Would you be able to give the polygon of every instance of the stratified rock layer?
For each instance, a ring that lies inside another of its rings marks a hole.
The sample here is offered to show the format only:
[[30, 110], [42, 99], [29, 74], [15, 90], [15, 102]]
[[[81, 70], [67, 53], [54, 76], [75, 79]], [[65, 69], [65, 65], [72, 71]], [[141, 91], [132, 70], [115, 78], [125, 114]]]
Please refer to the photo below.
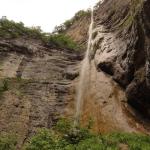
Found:
[[79, 54], [70, 50], [62, 49], [55, 49], [47, 48], [40, 42], [36, 40], [29, 39], [29, 40], [22, 38], [23, 39], [9, 40], [0, 40], [0, 80], [2, 84], [7, 79], [8, 90], [2, 93], [0, 99], [0, 132], [11, 132], [17, 134], [19, 145], [20, 146], [25, 142], [27, 138], [34, 134], [37, 129], [43, 127], [51, 127], [57, 120], [57, 119], [65, 114], [67, 110], [65, 109], [70, 100], [74, 97], [73, 84], [73, 79], [78, 75], [78, 71], [76, 67], [79, 60]]
[[[95, 27], [93, 33], [94, 45], [94, 49], [91, 54], [90, 86], [84, 97], [82, 109], [82, 115], [81, 120], [84, 126], [91, 117], [94, 122], [93, 130], [97, 132], [123, 131], [132, 132], [147, 132], [149, 130], [149, 122], [137, 117], [140, 113], [149, 118], [150, 114], [150, 64], [149, 66], [150, 58], [150, 43], [149, 39], [150, 33], [150, 1], [134, 0], [105, 0], [101, 5], [97, 5], [94, 12]], [[45, 46], [39, 40], [22, 38], [13, 39], [0, 39], [0, 86], [7, 82], [8, 89], [0, 93], [0, 132], [9, 132], [16, 133], [18, 137], [18, 146], [20, 147], [25, 143], [27, 139], [35, 133], [38, 128], [45, 127], [50, 128], [61, 116], [74, 117], [75, 109], [76, 96], [75, 92], [78, 87], [78, 82], [79, 68], [81, 65], [81, 55], [77, 52], [65, 49], [56, 49]], [[85, 17], [74, 24], [65, 33], [70, 36], [76, 41], [85, 46], [90, 19]], [[138, 115], [130, 108], [129, 102], [135, 109], [139, 111]]]

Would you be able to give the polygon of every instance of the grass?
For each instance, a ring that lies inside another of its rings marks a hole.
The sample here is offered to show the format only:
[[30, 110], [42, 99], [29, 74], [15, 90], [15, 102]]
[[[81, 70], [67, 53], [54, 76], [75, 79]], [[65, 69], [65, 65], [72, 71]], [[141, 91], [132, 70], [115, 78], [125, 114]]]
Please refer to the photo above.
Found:
[[106, 142], [116, 146], [120, 144], [120, 143], [125, 144], [127, 145], [130, 150], [146, 150], [150, 149], [150, 136], [148, 136], [132, 133], [112, 133], [107, 135], [106, 136], [105, 134], [104, 139]]
[[129, 150], [148, 150], [150, 147], [150, 138], [149, 136], [132, 133], [114, 133], [101, 135], [97, 135], [90, 132], [88, 128], [74, 127], [74, 126], [70, 124], [70, 122], [64, 120], [60, 120], [54, 128], [50, 130], [48, 129], [43, 129], [39, 130], [37, 134], [31, 138], [27, 144], [24, 149], [27, 150], [78, 150], [119, 150], [121, 144], [127, 146]]
[[4, 134], [4, 133], [0, 135], [0, 150], [16, 150], [16, 146], [17, 142], [15, 136], [14, 135]]
[[[132, 133], [119, 133], [103, 134], [99, 135], [97, 134], [91, 133], [88, 127], [84, 128], [78, 126], [74, 127], [74, 125], [69, 121], [67, 121], [63, 119], [62, 119], [51, 129], [47, 129], [45, 128], [39, 129], [37, 133], [32, 137], [27, 142], [22, 149], [25, 150], [119, 150], [121, 147], [121, 145], [125, 146], [130, 150], [149, 150], [150, 148], [150, 136]], [[14, 140], [14, 136], [2, 135], [0, 137], [0, 150], [17, 150], [16, 147], [17, 142]]]

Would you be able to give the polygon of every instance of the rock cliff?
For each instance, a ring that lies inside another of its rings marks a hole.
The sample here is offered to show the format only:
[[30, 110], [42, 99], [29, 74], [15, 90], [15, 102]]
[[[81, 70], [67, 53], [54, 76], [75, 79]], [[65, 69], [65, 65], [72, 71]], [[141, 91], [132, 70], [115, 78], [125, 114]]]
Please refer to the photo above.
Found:
[[[149, 53], [150, 49], [150, 15], [149, 11], [150, 5], [150, 1], [138, 0], [105, 0], [102, 4], [98, 3], [95, 7], [94, 12], [94, 19], [93, 44], [94, 48], [91, 53], [90, 82], [90, 86], [85, 96], [81, 120], [83, 125], [92, 117], [94, 123], [93, 130], [97, 132], [122, 131], [133, 132], [141, 132], [148, 133], [150, 129], [150, 124], [149, 120], [150, 114], [150, 57]], [[4, 88], [0, 92], [0, 131], [13, 133], [17, 134], [19, 146], [23, 145], [29, 137], [35, 133], [38, 128], [45, 127], [49, 128], [62, 116], [74, 118], [76, 97], [76, 87], [77, 89], [79, 71], [82, 61], [82, 53], [65, 48], [52, 47], [44, 44], [41, 40], [33, 38], [29, 38], [22, 36], [15, 38], [0, 38], [0, 87]], [[84, 16], [68, 28], [64, 33], [80, 44], [86, 45], [88, 28], [91, 19], [87, 16]]]
[[1, 87], [3, 83], [7, 84], [8, 91], [1, 92], [0, 103], [0, 132], [7, 132], [14, 133], [18, 136], [19, 145], [22, 145], [26, 139], [35, 133], [38, 128], [45, 127], [49, 128], [56, 122], [58, 118], [64, 115], [67, 111], [65, 109], [70, 100], [72, 100], [74, 96], [73, 80], [78, 74], [76, 67], [80, 59], [79, 54], [70, 50], [64, 49], [56, 49], [44, 46], [40, 41], [32, 39], [27, 39], [23, 38], [11, 39], [2, 39], [0, 42], [0, 75]]
[[[94, 11], [94, 22], [95, 22], [93, 34], [93, 44], [94, 48], [91, 52], [91, 56], [92, 60], [91, 65], [91, 86], [87, 96], [84, 101], [83, 118], [83, 122], [86, 122], [88, 117], [94, 118], [95, 126], [95, 130], [100, 132], [114, 130], [114, 129], [119, 130], [119, 129], [127, 131], [133, 130], [140, 131], [149, 130], [149, 115], [150, 105], [149, 98], [150, 100], [149, 77], [149, 42], [149, 25], [150, 15], [148, 11], [150, 7], [150, 3], [148, 1], [136, 0], [129, 0], [125, 1], [119, 0], [106, 0], [99, 3], [95, 6]], [[83, 24], [82, 27], [80, 24], [77, 28], [78, 31], [87, 26]], [[76, 32], [80, 35], [78, 37], [82, 36], [82, 32]]]
[[150, 12], [149, 14], [150, 3], [149, 1], [137, 0], [129, 0], [125, 1], [119, 0], [105, 0], [102, 4], [97, 6], [95, 13], [95, 18], [96, 26], [94, 35], [95, 41], [95, 55], [94, 59], [98, 70], [100, 69], [106, 73], [112, 76], [113, 78], [125, 91], [128, 102], [133, 107], [146, 117], [149, 118], [150, 116], [149, 112], [150, 110], [150, 89], [149, 78], [150, 80], [149, 74], [150, 70], [149, 63], [149, 51], [150, 51], [149, 47], [150, 43], [149, 39], [150, 35]]

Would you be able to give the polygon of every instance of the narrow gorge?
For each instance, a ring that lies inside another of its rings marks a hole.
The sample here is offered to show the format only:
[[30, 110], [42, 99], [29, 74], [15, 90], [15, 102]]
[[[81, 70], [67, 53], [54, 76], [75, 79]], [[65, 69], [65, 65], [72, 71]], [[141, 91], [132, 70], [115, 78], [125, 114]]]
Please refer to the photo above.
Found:
[[[93, 123], [91, 129], [92, 133], [105, 134], [112, 132], [122, 132], [143, 134], [150, 135], [150, 10], [150, 0], [105, 0], [99, 2], [94, 6], [92, 11], [88, 10], [85, 14], [80, 16], [75, 20], [66, 28], [51, 35], [52, 37], [45, 41], [48, 36], [37, 33], [23, 27], [22, 31], [15, 23], [14, 28], [8, 26], [10, 22], [6, 20], [1, 19], [0, 24], [0, 133], [7, 133], [17, 135], [17, 150], [20, 150], [31, 137], [36, 134], [38, 128], [46, 128], [50, 129], [54, 127], [60, 118], [66, 118], [72, 120], [76, 124], [80, 124], [84, 128], [91, 119]], [[55, 37], [62, 39], [62, 35], [69, 38], [71, 45], [67, 46], [66, 41], [62, 45], [54, 40]], [[76, 42], [78, 46], [74, 50]], [[5, 20], [7, 25], [4, 27]]]

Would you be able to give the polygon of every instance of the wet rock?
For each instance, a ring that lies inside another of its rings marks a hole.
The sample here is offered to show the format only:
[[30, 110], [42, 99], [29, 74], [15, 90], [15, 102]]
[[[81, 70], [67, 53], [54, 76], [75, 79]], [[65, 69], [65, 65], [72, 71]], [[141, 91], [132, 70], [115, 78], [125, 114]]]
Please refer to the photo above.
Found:
[[[150, 100], [149, 90], [150, 92], [150, 60], [149, 56], [150, 52], [150, 14], [148, 10], [150, 9], [150, 1], [137, 1], [139, 2], [128, 0], [105, 0], [102, 4], [98, 4], [95, 8], [95, 12], [94, 18], [96, 27], [94, 32], [98, 32], [95, 37], [94, 40], [96, 47], [96, 52], [94, 58], [97, 68], [112, 76], [114, 80], [122, 86], [126, 92], [129, 104], [130, 104], [143, 114], [150, 118], [149, 113], [150, 103], [149, 98]], [[103, 38], [102, 42], [98, 40]]]

